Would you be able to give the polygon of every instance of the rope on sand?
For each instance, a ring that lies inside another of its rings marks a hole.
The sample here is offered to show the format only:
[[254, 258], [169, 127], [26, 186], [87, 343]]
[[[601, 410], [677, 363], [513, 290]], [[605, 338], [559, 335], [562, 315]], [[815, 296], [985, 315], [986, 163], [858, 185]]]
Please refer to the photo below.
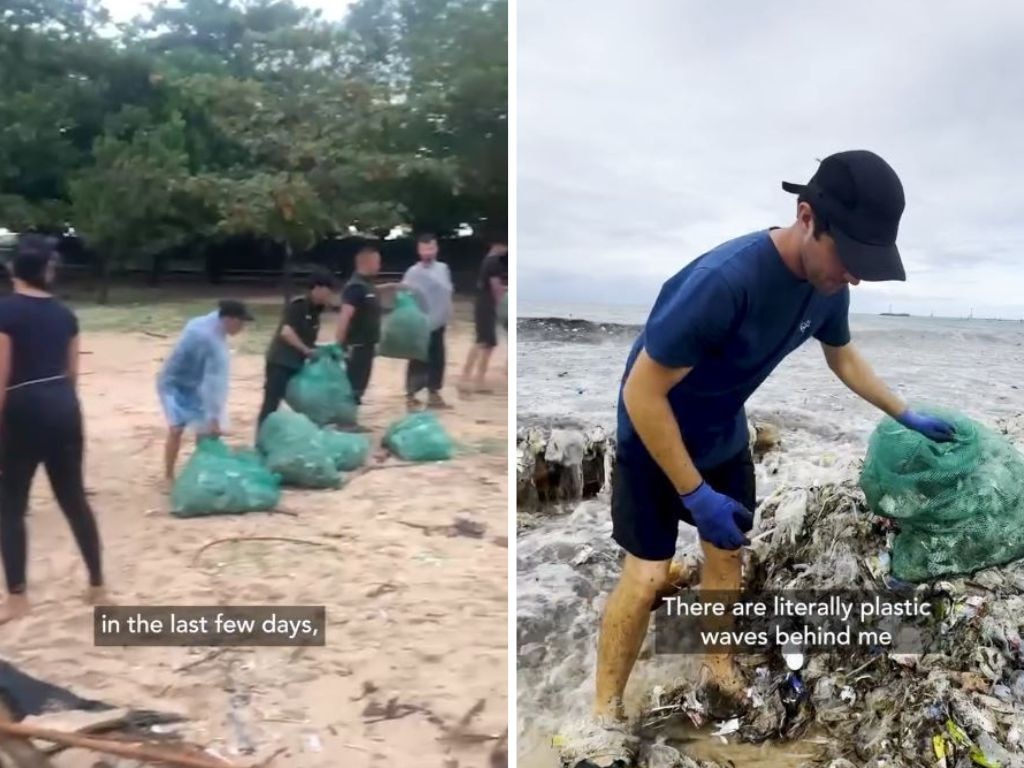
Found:
[[237, 536], [222, 538], [209, 542], [201, 547], [194, 555], [192, 563], [195, 565], [204, 551], [218, 544], [229, 542], [252, 541], [270, 541], [300, 544], [331, 549], [338, 551], [333, 545], [326, 543], [294, 538], [267, 536]]

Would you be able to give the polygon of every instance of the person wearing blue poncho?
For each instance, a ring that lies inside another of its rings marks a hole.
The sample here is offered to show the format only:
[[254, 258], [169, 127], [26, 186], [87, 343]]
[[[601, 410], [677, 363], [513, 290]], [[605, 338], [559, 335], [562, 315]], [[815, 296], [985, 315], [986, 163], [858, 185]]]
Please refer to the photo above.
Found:
[[158, 377], [158, 393], [168, 424], [168, 434], [165, 449], [165, 475], [168, 482], [173, 480], [183, 434], [186, 428], [193, 428], [198, 436], [219, 436], [224, 424], [229, 378], [230, 353], [226, 338], [239, 333], [252, 316], [242, 302], [224, 299], [217, 310], [189, 321], [173, 351], [165, 362]]

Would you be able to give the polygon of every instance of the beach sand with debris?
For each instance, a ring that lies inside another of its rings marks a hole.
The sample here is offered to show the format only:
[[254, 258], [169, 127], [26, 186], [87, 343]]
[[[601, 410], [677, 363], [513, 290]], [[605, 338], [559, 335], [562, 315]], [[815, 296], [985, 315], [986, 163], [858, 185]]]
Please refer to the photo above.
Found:
[[[379, 469], [351, 477], [340, 491], [284, 491], [280, 513], [179, 520], [172, 517], [161, 484], [164, 426], [155, 391], [156, 372], [173, 344], [176, 333], [90, 331], [84, 322], [81, 391], [87, 431], [87, 483], [101, 530], [105, 570], [114, 601], [120, 605], [326, 605], [327, 646], [300, 648], [153, 648], [93, 646], [93, 610], [82, 603], [85, 570], [42, 470], [35, 480], [28, 524], [31, 616], [0, 628], [4, 658], [29, 674], [115, 706], [179, 712], [189, 719], [178, 729], [183, 737], [241, 765], [255, 765], [275, 754], [276, 768], [333, 766], [483, 764], [500, 753], [507, 720], [507, 388], [501, 376], [503, 350], [498, 349], [490, 377], [498, 393], [466, 400], [455, 397], [454, 384], [473, 336], [467, 308], [459, 306], [458, 319], [449, 329], [447, 397], [455, 407], [440, 418], [461, 449], [455, 461]], [[249, 341], [233, 359], [229, 444], [250, 445], [262, 390], [262, 344]], [[404, 361], [378, 359], [360, 420], [372, 429], [375, 448], [388, 425], [404, 414]], [[97, 756], [71, 749], [53, 760], [56, 766], [93, 766]], [[26, 722], [70, 722], [65, 712]], [[246, 540], [255, 536], [289, 538], [293, 542]], [[332, 328], [333, 316], [324, 316], [324, 339]], [[457, 518], [478, 524], [452, 529]]]

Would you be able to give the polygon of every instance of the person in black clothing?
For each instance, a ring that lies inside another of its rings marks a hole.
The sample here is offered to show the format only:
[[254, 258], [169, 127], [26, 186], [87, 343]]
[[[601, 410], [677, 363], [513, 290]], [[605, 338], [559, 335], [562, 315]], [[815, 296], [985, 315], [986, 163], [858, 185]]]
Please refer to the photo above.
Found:
[[101, 602], [104, 596], [99, 534], [83, 482], [84, 431], [77, 386], [79, 359], [79, 329], [76, 315], [48, 292], [55, 276], [56, 254], [54, 241], [41, 235], [20, 235], [9, 269], [15, 290], [0, 301], [0, 548], [9, 598], [0, 608], [0, 624], [28, 613], [26, 516], [32, 480], [40, 464], [45, 467], [54, 495], [69, 524], [87, 567], [89, 581], [88, 602]]
[[277, 410], [286, 393], [287, 387], [291, 379], [302, 367], [305, 361], [314, 355], [323, 309], [330, 304], [334, 295], [336, 283], [332, 274], [325, 271], [318, 271], [312, 275], [307, 292], [286, 304], [280, 324], [268, 349], [266, 359], [264, 398], [258, 419], [257, 429], [270, 414]]
[[[460, 393], [466, 394], [472, 391], [487, 394], [491, 392], [485, 385], [485, 377], [492, 353], [497, 346], [497, 309], [507, 290], [508, 276], [508, 250], [505, 241], [495, 241], [483, 259], [477, 281], [474, 314], [476, 342], [469, 350], [458, 388]], [[475, 388], [472, 384], [474, 365], [476, 369]]]
[[374, 279], [380, 272], [381, 256], [377, 246], [367, 244], [356, 253], [356, 269], [343, 291], [337, 329], [337, 342], [346, 349], [347, 370], [357, 404], [361, 404], [362, 398], [368, 386], [374, 359], [376, 345], [380, 338], [381, 318], [381, 308]]

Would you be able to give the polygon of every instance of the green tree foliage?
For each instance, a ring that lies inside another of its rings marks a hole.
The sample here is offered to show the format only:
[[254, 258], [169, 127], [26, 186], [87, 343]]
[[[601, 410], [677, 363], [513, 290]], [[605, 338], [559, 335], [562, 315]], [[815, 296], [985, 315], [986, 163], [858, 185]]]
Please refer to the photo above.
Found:
[[59, 230], [70, 224], [85, 237], [104, 274], [157, 259], [164, 250], [198, 238], [237, 234], [269, 238], [296, 252], [350, 228], [384, 231], [397, 224], [425, 224], [445, 232], [465, 222], [478, 226], [503, 222], [507, 208], [507, 4], [488, 0], [359, 0], [339, 25], [289, 0], [165, 0], [129, 24], [114, 27], [97, 0], [0, 0], [0, 226]]

